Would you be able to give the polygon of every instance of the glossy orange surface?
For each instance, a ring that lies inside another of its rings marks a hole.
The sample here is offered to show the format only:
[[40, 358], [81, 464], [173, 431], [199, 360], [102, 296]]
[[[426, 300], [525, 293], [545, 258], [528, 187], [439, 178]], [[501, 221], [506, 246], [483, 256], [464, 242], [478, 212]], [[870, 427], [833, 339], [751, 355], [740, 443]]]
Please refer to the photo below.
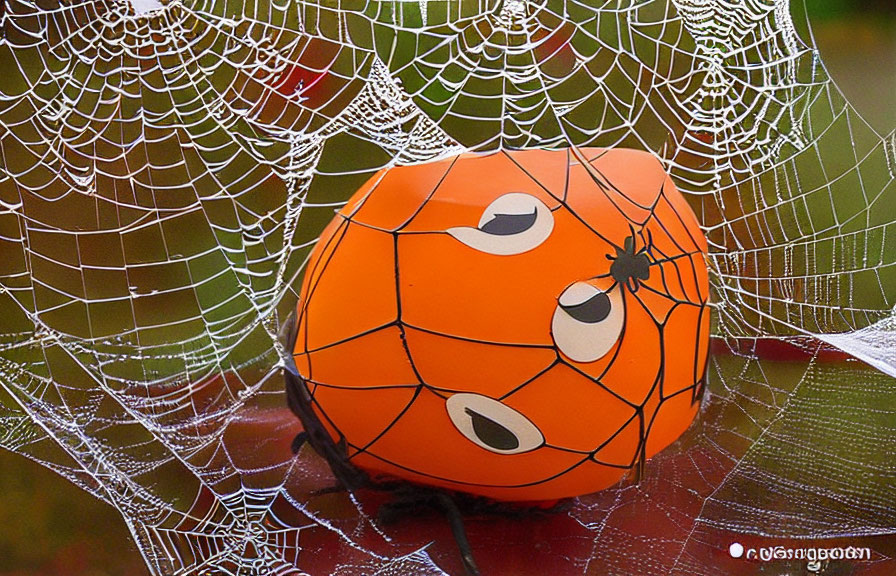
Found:
[[542, 501], [594, 492], [614, 484], [649, 457], [670, 444], [690, 425], [698, 410], [707, 360], [709, 329], [706, 242], [695, 217], [659, 162], [649, 154], [620, 148], [468, 154], [416, 166], [397, 167], [379, 172], [353, 197], [325, 231], [309, 261], [300, 299], [294, 356], [315, 413], [336, 444], [344, 440], [348, 459], [377, 480], [395, 478], [510, 501]]

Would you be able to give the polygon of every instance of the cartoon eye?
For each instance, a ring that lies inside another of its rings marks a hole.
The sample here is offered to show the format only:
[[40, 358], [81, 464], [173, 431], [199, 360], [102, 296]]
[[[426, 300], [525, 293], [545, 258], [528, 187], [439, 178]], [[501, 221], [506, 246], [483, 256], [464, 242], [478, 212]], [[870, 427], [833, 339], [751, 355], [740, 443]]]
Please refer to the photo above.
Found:
[[552, 319], [552, 335], [555, 343], [562, 353], [576, 362], [592, 362], [604, 356], [613, 346], [620, 337], [624, 321], [624, 305], [621, 294], [621, 290], [617, 287], [607, 292], [587, 282], [576, 282], [565, 289], [560, 297]]
[[447, 399], [446, 406], [451, 421], [464, 436], [482, 448], [500, 454], [516, 454], [530, 451], [542, 445], [544, 440], [543, 436], [537, 427], [522, 414], [502, 403], [489, 397], [470, 393], [457, 393]]
[[513, 255], [520, 254], [535, 248], [550, 236], [554, 225], [553, 215], [548, 207], [538, 198], [526, 193], [515, 192], [502, 195], [496, 199], [484, 210], [477, 227], [454, 227], [447, 230], [450, 235], [466, 245], [480, 251], [495, 255]]

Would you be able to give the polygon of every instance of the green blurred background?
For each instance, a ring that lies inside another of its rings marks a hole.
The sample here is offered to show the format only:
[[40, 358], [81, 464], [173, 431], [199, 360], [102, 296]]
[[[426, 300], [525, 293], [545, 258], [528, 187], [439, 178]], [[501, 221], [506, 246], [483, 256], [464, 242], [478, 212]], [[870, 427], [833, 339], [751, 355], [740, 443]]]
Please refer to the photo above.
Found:
[[815, 39], [826, 67], [846, 97], [872, 126], [882, 134], [887, 134], [896, 129], [896, 2], [892, 0], [805, 0]]
[[[118, 513], [42, 467], [19, 456], [0, 450], [0, 576], [104, 576], [146, 574], [146, 569]], [[896, 129], [896, 2], [892, 0], [806, 0], [815, 40], [827, 68], [846, 96], [877, 131], [886, 134]]]

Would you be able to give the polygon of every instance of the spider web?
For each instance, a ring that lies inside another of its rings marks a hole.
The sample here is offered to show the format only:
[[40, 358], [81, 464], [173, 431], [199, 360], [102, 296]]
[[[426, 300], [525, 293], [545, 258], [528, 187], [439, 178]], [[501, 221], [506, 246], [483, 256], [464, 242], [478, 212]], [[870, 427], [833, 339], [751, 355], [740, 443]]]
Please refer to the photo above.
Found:
[[[333, 482], [324, 464], [307, 451], [293, 459], [288, 446], [299, 427], [284, 405], [280, 324], [296, 305], [296, 288], [314, 240], [337, 208], [375, 169], [474, 150], [582, 145], [649, 150], [662, 160], [695, 209], [709, 240], [716, 342], [703, 414], [679, 444], [648, 462], [645, 480], [578, 499], [569, 512], [546, 518], [471, 518], [468, 527], [475, 549], [493, 549], [501, 560], [488, 573], [748, 573], [753, 565], [718, 555], [733, 540], [889, 537], [896, 532], [894, 438], [896, 377], [896, 217], [896, 136], [875, 134], [843, 99], [784, 0], [727, 3], [709, 0], [575, 2], [571, 0], [385, 1], [134, 1], [4, 0], [0, 50], [0, 445], [38, 461], [119, 510], [152, 574], [437, 574], [458, 572], [453, 545], [436, 518], [414, 526], [383, 526], [372, 519], [376, 503], [318, 492]], [[785, 340], [803, 354], [786, 362], [763, 351]], [[864, 361], [830, 362], [830, 344]], [[872, 562], [856, 565], [869, 573], [890, 560], [877, 551]]]

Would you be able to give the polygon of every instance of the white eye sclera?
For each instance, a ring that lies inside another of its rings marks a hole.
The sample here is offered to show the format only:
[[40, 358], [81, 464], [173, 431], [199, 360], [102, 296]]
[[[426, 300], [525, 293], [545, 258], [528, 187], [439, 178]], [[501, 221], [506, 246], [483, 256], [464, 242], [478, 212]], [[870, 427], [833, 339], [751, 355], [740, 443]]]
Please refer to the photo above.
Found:
[[530, 194], [513, 192], [501, 196], [493, 201], [484, 211], [477, 227], [454, 227], [447, 230], [450, 235], [471, 248], [493, 255], [517, 255], [536, 248], [550, 236], [554, 225], [553, 214], [543, 202]]
[[542, 445], [544, 441], [543, 435], [535, 425], [520, 413], [499, 401], [482, 395], [470, 393], [457, 393], [447, 399], [446, 406], [450, 419], [457, 429], [468, 439], [482, 448], [500, 454], [516, 454], [530, 451]]
[[621, 335], [625, 314], [621, 291], [618, 286], [607, 293], [587, 282], [575, 282], [561, 294], [553, 315], [551, 329], [554, 342], [562, 353], [574, 361], [586, 363], [595, 361], [609, 352]]

